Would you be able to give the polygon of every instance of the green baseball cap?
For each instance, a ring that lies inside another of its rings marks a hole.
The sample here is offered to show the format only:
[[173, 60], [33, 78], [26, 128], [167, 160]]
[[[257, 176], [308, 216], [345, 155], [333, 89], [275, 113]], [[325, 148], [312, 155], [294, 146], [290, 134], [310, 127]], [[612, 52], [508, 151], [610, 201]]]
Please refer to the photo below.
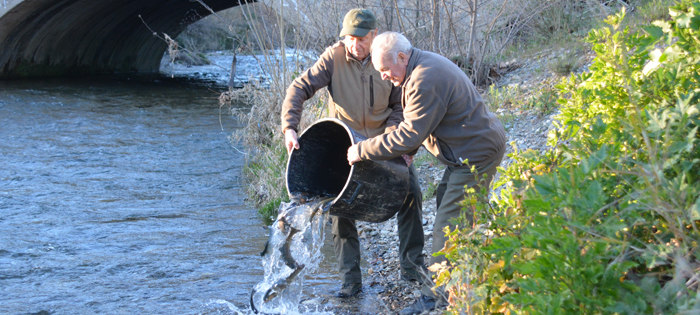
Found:
[[377, 21], [375, 15], [370, 11], [366, 9], [351, 9], [345, 16], [343, 22], [343, 27], [340, 33], [339, 37], [343, 37], [349, 35], [360, 37], [364, 37], [372, 30], [377, 29]]

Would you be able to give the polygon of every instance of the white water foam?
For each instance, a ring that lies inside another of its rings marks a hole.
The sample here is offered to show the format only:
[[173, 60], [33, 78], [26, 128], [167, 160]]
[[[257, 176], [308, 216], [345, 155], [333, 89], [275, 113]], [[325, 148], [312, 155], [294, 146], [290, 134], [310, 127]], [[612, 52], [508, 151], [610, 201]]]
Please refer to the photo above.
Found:
[[[333, 197], [312, 197], [305, 201], [301, 199], [295, 199], [289, 203], [282, 203], [277, 220], [270, 227], [270, 237], [263, 253], [262, 261], [264, 270], [264, 280], [255, 286], [251, 294], [251, 307], [254, 312], [288, 314], [299, 314], [299, 309], [304, 275], [315, 272], [322, 259], [321, 249], [324, 239], [324, 230], [325, 224], [328, 220], [328, 209]], [[304, 314], [333, 314], [317, 310], [311, 311], [312, 305], [304, 304]]]

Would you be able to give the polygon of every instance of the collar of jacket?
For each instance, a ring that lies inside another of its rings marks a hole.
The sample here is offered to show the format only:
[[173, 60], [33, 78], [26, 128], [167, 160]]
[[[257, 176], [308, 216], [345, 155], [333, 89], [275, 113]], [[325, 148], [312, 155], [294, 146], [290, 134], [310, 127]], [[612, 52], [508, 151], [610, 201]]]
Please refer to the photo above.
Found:
[[416, 67], [418, 62], [417, 61], [422, 53], [421, 49], [413, 48], [411, 50], [411, 54], [409, 58], [409, 61], [406, 67], [406, 71], [403, 82], [401, 83], [401, 87], [405, 87], [404, 86], [409, 79], [413, 71]]

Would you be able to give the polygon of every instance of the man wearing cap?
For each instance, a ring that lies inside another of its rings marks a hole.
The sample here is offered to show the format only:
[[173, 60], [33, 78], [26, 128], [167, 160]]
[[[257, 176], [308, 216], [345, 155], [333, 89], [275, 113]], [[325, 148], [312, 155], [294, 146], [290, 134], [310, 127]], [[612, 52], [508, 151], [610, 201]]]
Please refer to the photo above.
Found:
[[[298, 127], [304, 102], [309, 99], [321, 88], [327, 87], [331, 97], [329, 104], [330, 116], [341, 120], [358, 133], [369, 138], [394, 130], [403, 119], [403, 111], [401, 105], [401, 90], [387, 81], [383, 81], [380, 74], [372, 66], [369, 49], [377, 32], [377, 22], [373, 13], [365, 9], [353, 9], [346, 13], [340, 35], [342, 40], [327, 48], [314, 65], [293, 81], [287, 90], [281, 113], [282, 129], [285, 136], [285, 144], [289, 154], [293, 148], [299, 149], [297, 138]], [[422, 253], [424, 244], [424, 235], [422, 227], [422, 197], [419, 184], [414, 167], [410, 166], [409, 194], [397, 215], [399, 240], [399, 257], [402, 280], [421, 280], [420, 273], [425, 274], [424, 257]], [[338, 261], [342, 285], [336, 296], [344, 298], [357, 294], [362, 289], [362, 282], [360, 264], [361, 255], [357, 229], [354, 220], [332, 216], [332, 232], [335, 251]], [[403, 156], [410, 163], [413, 157]]]
[[[437, 208], [434, 226], [432, 253], [440, 252], [446, 240], [443, 230], [446, 226], [454, 227], [450, 220], [461, 215], [462, 209], [460, 202], [465, 199], [465, 186], [472, 187], [478, 192], [481, 188], [487, 189], [506, 151], [506, 136], [504, 128], [496, 116], [488, 110], [477, 90], [463, 71], [447, 58], [434, 53], [414, 48], [404, 36], [395, 32], [385, 32], [376, 38], [371, 47], [373, 64], [385, 79], [402, 88], [402, 100], [405, 120], [393, 131], [362, 141], [348, 149], [347, 157], [350, 164], [363, 160], [386, 160], [414, 150], [422, 145], [447, 167], [436, 193]], [[444, 300], [431, 290], [431, 280], [423, 281], [420, 299], [399, 313], [403, 315], [416, 314], [433, 309]], [[480, 188], [471, 167], [475, 167], [479, 177], [486, 174], [486, 185]], [[444, 256], [431, 256], [429, 265], [446, 261]], [[471, 222], [472, 213], [465, 213]]]

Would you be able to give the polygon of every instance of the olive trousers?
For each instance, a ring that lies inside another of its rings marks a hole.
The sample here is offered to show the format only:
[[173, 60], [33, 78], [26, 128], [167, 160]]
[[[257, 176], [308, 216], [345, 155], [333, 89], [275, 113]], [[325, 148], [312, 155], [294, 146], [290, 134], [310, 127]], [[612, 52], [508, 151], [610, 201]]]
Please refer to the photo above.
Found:
[[[436, 195], [436, 206], [437, 208], [433, 232], [432, 254], [436, 253], [442, 250], [447, 239], [444, 232], [444, 228], [448, 226], [452, 232], [456, 226], [448, 221], [451, 219], [458, 217], [463, 210], [460, 202], [466, 198], [465, 188], [474, 188], [475, 192], [479, 192], [483, 189], [488, 189], [492, 181], [503, 158], [505, 151], [505, 145], [504, 148], [498, 153], [499, 157], [491, 163], [475, 168], [480, 179], [486, 174], [486, 181], [484, 186], [479, 185], [475, 175], [468, 166], [448, 166], [445, 171], [437, 190]], [[434, 286], [432, 278], [435, 274], [430, 272], [429, 276], [431, 279], [423, 279], [421, 290], [422, 294], [435, 298], [442, 297], [442, 293], [438, 291], [438, 295], [430, 289]], [[428, 267], [436, 263], [441, 263], [447, 259], [443, 256], [431, 256], [429, 260]], [[473, 222], [473, 213], [466, 213], [471, 225]]]
[[[414, 166], [409, 166], [409, 190], [407, 198], [397, 214], [397, 220], [399, 239], [399, 260], [402, 271], [411, 274], [425, 269], [423, 250], [424, 244], [424, 235], [422, 225], [422, 194]], [[357, 228], [354, 220], [340, 217], [332, 216], [332, 231], [334, 247], [339, 267], [339, 273], [342, 283], [347, 284], [362, 283], [362, 278], [360, 266], [361, 254]]]

